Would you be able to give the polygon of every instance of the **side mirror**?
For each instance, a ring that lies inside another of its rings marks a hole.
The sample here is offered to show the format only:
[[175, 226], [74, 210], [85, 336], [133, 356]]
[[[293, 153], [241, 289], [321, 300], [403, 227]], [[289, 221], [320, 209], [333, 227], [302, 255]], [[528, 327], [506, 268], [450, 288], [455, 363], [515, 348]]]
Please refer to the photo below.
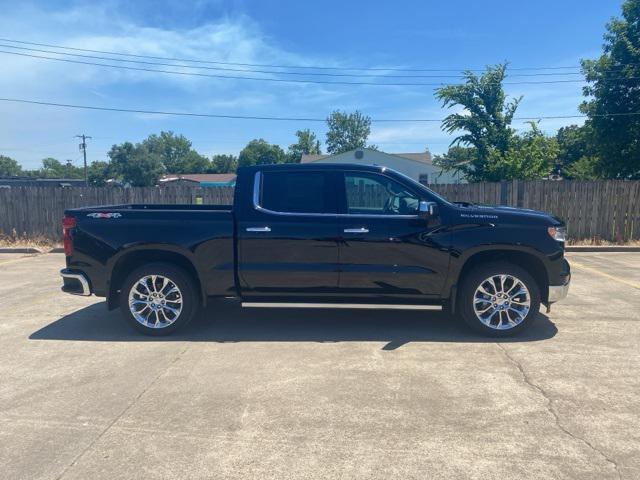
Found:
[[434, 202], [420, 201], [419, 204], [419, 216], [424, 217], [432, 216], [436, 216], [438, 212], [438, 204]]

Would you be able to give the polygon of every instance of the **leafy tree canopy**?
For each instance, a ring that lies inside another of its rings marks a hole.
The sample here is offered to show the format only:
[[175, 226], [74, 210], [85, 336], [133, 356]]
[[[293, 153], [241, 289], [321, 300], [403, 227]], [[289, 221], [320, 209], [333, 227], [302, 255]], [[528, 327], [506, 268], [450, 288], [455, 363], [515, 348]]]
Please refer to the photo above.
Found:
[[84, 178], [84, 169], [81, 167], [77, 167], [72, 164], [70, 159], [65, 164], [54, 158], [49, 157], [42, 160], [42, 167], [38, 170], [29, 173], [34, 176], [38, 176], [44, 178]]
[[315, 134], [308, 129], [296, 131], [297, 142], [289, 146], [287, 154], [289, 163], [300, 163], [302, 155], [315, 154], [321, 154], [321, 148], [320, 143]]
[[112, 169], [109, 163], [104, 161], [94, 161], [88, 166], [88, 170], [87, 174], [89, 186], [104, 186], [106, 182], [111, 176]]
[[141, 146], [151, 154], [156, 155], [162, 163], [168, 173], [201, 173], [206, 171], [210, 168], [210, 164], [207, 158], [201, 155], [192, 148], [192, 142], [182, 135], [177, 135], [170, 131], [167, 132], [163, 131], [158, 135], [152, 134], [142, 142]]
[[582, 180], [597, 180], [602, 178], [598, 172], [598, 161], [597, 157], [591, 156], [584, 156], [567, 166], [563, 172], [564, 176], [569, 179]]
[[233, 173], [236, 171], [238, 164], [238, 160], [236, 156], [223, 154], [213, 155], [211, 163], [210, 173]]
[[640, 74], [640, 0], [626, 0], [622, 6], [622, 17], [613, 19], [606, 27], [604, 38], [603, 53], [597, 60], [582, 60], [582, 70], [589, 85], [584, 88], [584, 94], [590, 98], [581, 105], [581, 110], [590, 117], [587, 123], [592, 130], [597, 159], [595, 163], [595, 170], [607, 178], [640, 179], [640, 115], [636, 115], [640, 110]]
[[371, 118], [356, 110], [355, 112], [347, 114], [346, 112], [336, 111], [332, 112], [327, 119], [328, 130], [326, 136], [327, 152], [331, 154], [337, 154], [358, 148], [376, 148], [376, 145], [367, 145], [367, 141], [370, 134]]
[[449, 148], [447, 153], [440, 155], [435, 155], [433, 159], [433, 163], [444, 170], [458, 172], [466, 176], [470, 170], [470, 166], [477, 157], [477, 152], [475, 147], [463, 147], [458, 145], [454, 145]]
[[263, 139], [255, 139], [250, 141], [240, 153], [238, 163], [239, 166], [247, 166], [269, 164], [285, 163], [285, 152], [277, 145], [269, 143]]
[[482, 75], [478, 76], [469, 70], [463, 73], [465, 80], [463, 84], [450, 85], [437, 89], [435, 94], [445, 108], [458, 108], [464, 111], [450, 114], [443, 120], [442, 129], [448, 133], [463, 132], [453, 140], [452, 146], [474, 147], [475, 155], [467, 165], [460, 168], [470, 181], [481, 181], [486, 179], [485, 171], [491, 159], [504, 154], [510, 149], [515, 132], [511, 125], [515, 113], [522, 97], [508, 101], [502, 85], [506, 72], [506, 63], [488, 67]]
[[522, 135], [513, 138], [511, 146], [504, 153], [497, 149], [492, 150], [484, 172], [484, 181], [519, 180], [528, 180], [539, 179], [547, 177], [552, 169], [558, 153], [558, 147], [556, 139], [547, 137], [540, 131], [535, 123], [531, 121], [531, 130]]
[[19, 165], [17, 161], [7, 156], [0, 155], [0, 176], [17, 176], [22, 174], [22, 169], [20, 165]]
[[110, 160], [110, 168], [111, 172], [115, 177], [132, 186], [151, 186], [156, 185], [161, 175], [165, 172], [165, 168], [162, 162], [159, 154], [149, 151], [146, 147], [141, 144], [134, 145], [129, 141], [119, 145], [114, 145], [108, 153]]
[[557, 169], [564, 178], [571, 179], [595, 179], [600, 177], [596, 171], [597, 161], [593, 139], [593, 130], [589, 124], [581, 126], [573, 125], [560, 128], [556, 135], [556, 139], [558, 146]]

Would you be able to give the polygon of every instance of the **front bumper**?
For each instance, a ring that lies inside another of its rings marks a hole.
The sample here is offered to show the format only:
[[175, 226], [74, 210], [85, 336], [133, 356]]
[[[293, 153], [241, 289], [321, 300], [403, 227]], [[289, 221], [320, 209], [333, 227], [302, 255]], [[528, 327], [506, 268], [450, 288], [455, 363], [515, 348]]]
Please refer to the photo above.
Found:
[[85, 274], [67, 269], [64, 269], [59, 272], [63, 280], [62, 291], [67, 293], [85, 296], [90, 296], [92, 292], [89, 281]]
[[557, 302], [564, 299], [568, 294], [569, 289], [570, 285], [570, 277], [565, 284], [556, 286], [551, 284], [548, 288], [548, 302], [549, 304]]

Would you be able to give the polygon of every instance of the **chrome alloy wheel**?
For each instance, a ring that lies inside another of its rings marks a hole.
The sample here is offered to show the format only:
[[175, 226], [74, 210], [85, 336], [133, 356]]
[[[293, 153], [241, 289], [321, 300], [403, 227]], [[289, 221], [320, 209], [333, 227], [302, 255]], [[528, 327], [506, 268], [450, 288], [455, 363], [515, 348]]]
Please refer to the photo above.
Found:
[[531, 295], [525, 284], [515, 276], [506, 274], [492, 276], [481, 282], [474, 294], [473, 305], [476, 317], [487, 327], [498, 330], [508, 330], [520, 324], [526, 317], [530, 309], [531, 301]]
[[129, 309], [135, 320], [147, 328], [166, 328], [177, 320], [183, 309], [182, 294], [177, 285], [169, 278], [159, 275], [148, 275], [139, 279], [132, 287], [129, 293]]

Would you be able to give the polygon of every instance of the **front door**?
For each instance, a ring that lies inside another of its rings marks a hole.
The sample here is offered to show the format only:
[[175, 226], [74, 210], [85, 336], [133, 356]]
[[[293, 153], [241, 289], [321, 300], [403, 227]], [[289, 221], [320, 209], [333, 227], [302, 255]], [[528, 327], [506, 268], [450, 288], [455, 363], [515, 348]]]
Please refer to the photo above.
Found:
[[266, 169], [257, 173], [255, 187], [258, 191], [254, 198], [254, 209], [238, 223], [238, 265], [239, 277], [244, 297], [309, 297], [336, 294], [338, 286], [338, 234], [340, 225], [336, 213], [336, 196], [332, 192], [333, 175], [325, 171], [292, 171], [283, 169], [273, 170]]
[[344, 205], [341, 220], [340, 267], [339, 283], [341, 295], [373, 299], [425, 301], [440, 297], [448, 269], [449, 255], [447, 250], [448, 234], [442, 231], [439, 215], [425, 218], [418, 215], [419, 201], [431, 199], [421, 198], [420, 193], [412, 191], [411, 187], [383, 173], [357, 172], [344, 172]]

